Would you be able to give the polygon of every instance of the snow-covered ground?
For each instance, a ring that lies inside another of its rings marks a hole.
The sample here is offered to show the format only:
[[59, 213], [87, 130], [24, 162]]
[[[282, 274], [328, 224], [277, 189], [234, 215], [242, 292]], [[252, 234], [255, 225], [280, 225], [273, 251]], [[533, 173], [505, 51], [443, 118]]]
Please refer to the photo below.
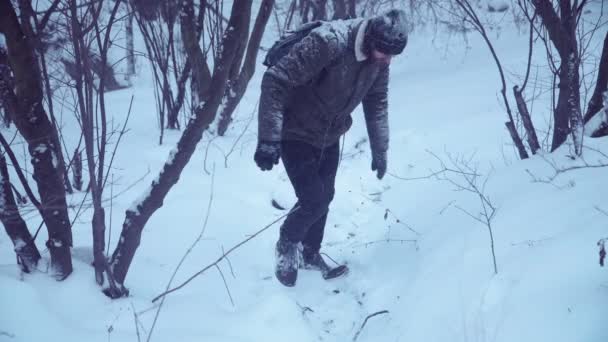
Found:
[[[289, 207], [295, 200], [281, 164], [270, 172], [259, 172], [252, 159], [257, 132], [256, 107], [263, 66], [258, 69], [227, 136], [211, 140], [208, 134], [160, 209], [148, 222], [126, 282], [132, 296], [117, 300], [106, 299], [93, 280], [90, 212], [74, 225], [74, 274], [62, 282], [53, 281], [43, 271], [23, 276], [17, 269], [11, 242], [5, 234], [0, 234], [0, 341], [130, 341], [145, 340], [153, 325], [153, 341], [350, 341], [357, 337], [357, 341], [501, 341], [608, 342], [608, 270], [598, 266], [597, 240], [608, 236], [607, 184], [606, 168], [582, 168], [560, 174], [550, 183], [538, 181], [553, 176], [555, 167], [608, 163], [595, 149], [608, 153], [608, 139], [587, 139], [584, 160], [570, 160], [568, 145], [553, 153], [519, 161], [504, 125], [506, 115], [499, 97], [500, 81], [487, 47], [475, 33], [468, 36], [468, 49], [461, 38], [448, 35], [414, 31], [404, 54], [393, 61], [390, 88], [391, 147], [389, 153], [389, 174], [380, 182], [371, 171], [368, 143], [358, 143], [367, 136], [360, 107], [353, 115], [355, 124], [346, 137], [323, 248], [334, 260], [348, 263], [351, 272], [347, 277], [327, 282], [313, 271], [301, 271], [295, 288], [284, 288], [273, 276], [274, 244], [278, 235], [278, 224], [246, 243], [218, 265], [226, 282], [214, 268], [167, 297], [154, 326], [157, 307], [150, 300], [165, 290], [175, 267], [204, 227], [204, 235], [178, 271], [173, 287], [214, 261], [224, 252], [285, 213], [270, 206], [272, 198]], [[126, 191], [107, 203], [108, 222], [112, 221], [111, 248], [116, 244], [126, 209], [143, 193], [167, 157], [180, 132], [167, 132], [164, 146], [157, 146], [158, 136], [150, 74], [139, 59], [141, 74], [132, 88], [106, 95], [116, 125], [124, 120], [131, 96], [135, 95], [128, 133], [116, 156], [113, 187], [106, 190], [106, 197]], [[426, 177], [443, 168], [439, 159], [452, 168], [450, 160], [463, 161], [481, 174], [476, 183], [497, 211], [491, 222], [498, 271], [495, 275], [488, 227], [467, 214], [477, 215], [483, 210], [478, 194], [458, 190], [454, 183], [466, 185], [463, 175], [446, 171], [441, 179]], [[491, 32], [499, 54], [508, 70], [521, 75], [525, 70], [527, 37], [507, 24], [500, 33]], [[541, 99], [534, 104], [534, 122], [544, 131], [549, 105]], [[64, 135], [75, 145], [78, 137], [68, 136], [73, 117], [64, 113]], [[83, 194], [71, 196], [68, 203], [78, 206]], [[30, 214], [29, 229], [38, 227], [39, 219]], [[213, 196], [206, 229], [204, 224], [211, 192]], [[46, 238], [44, 228], [37, 240], [39, 248]]]

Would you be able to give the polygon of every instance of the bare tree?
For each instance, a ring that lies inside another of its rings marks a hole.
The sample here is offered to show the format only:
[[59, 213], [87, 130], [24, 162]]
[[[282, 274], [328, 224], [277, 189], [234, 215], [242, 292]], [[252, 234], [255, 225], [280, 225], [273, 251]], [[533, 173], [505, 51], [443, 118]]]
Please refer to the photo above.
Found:
[[16, 202], [14, 197], [9, 177], [6, 161], [3, 155], [0, 155], [0, 220], [4, 226], [6, 231], [14, 245], [14, 249], [18, 259], [18, 262], [22, 271], [28, 273], [36, 269], [38, 262], [41, 257], [39, 252], [29, 231], [25, 222], [21, 216]]
[[179, 113], [182, 108], [186, 94], [186, 83], [190, 75], [191, 67], [189, 61], [185, 58], [177, 41], [178, 25], [177, 19], [178, 5], [176, 1], [165, 1], [157, 3], [157, 7], [153, 9], [154, 2], [143, 5], [144, 2], [134, 0], [135, 16], [139, 29], [143, 36], [146, 48], [152, 67], [157, 95], [157, 108], [161, 133], [158, 141], [162, 145], [165, 127], [169, 129], [180, 129]]
[[30, 0], [19, 0], [21, 23], [25, 33], [28, 38], [33, 45], [40, 68], [42, 78], [44, 99], [46, 100], [46, 106], [53, 127], [52, 136], [58, 161], [58, 168], [63, 179], [65, 188], [68, 193], [72, 193], [73, 191], [68, 175], [68, 171], [61, 145], [59, 129], [54, 111], [53, 91], [51, 85], [51, 78], [48, 69], [47, 54], [47, 50], [49, 42], [45, 41], [50, 37], [48, 32], [56, 28], [56, 25], [50, 23], [51, 16], [56, 12], [59, 4], [59, 0], [54, 0], [46, 10], [42, 12], [43, 17], [39, 20]]
[[499, 58], [487, 33], [484, 25], [474, 8], [468, 0], [455, 0], [458, 7], [462, 12], [458, 17], [462, 18], [463, 22], [467, 23], [482, 36], [490, 51], [498, 69], [502, 86], [501, 91], [502, 98], [507, 112], [508, 120], [505, 124], [516, 147], [519, 153], [520, 158], [525, 159], [529, 157], [522, 140], [516, 127], [514, 117], [512, 113], [510, 104], [506, 92], [507, 90], [505, 76], [503, 68]]
[[[198, 78], [193, 90], [199, 102], [195, 103], [194, 112], [175, 148], [159, 174], [146, 191], [146, 195], [132, 205], [132, 209], [127, 210], [119, 242], [112, 256], [110, 263], [110, 269], [114, 276], [118, 286], [118, 291], [109, 290], [104, 292], [113, 299], [125, 295], [129, 292], [123, 286], [128, 270], [140, 241], [143, 228], [154, 212], [160, 208], [167, 193], [177, 182], [182, 171], [190, 159], [204, 131], [214, 119], [224, 93], [239, 45], [244, 44], [246, 24], [251, 13], [251, 1], [245, 0], [235, 0], [232, 5], [230, 17], [221, 39], [221, 46], [213, 63], [213, 71], [211, 79], [207, 84], [203, 78]], [[199, 36], [197, 32], [197, 20], [193, 0], [183, 0], [180, 5], [180, 24], [183, 41], [195, 77], [203, 76], [208, 68], [206, 57], [199, 44]], [[205, 5], [205, 1], [201, 1], [201, 9]], [[217, 15], [214, 20], [222, 20]]]
[[[223, 101], [224, 104], [221, 110], [220, 117], [218, 124], [218, 134], [223, 136], [232, 120], [232, 115], [243, 96], [252, 77], [255, 71], [257, 57], [261, 41], [263, 35], [275, 2], [274, 0], [262, 0], [251, 36], [247, 41], [248, 29], [244, 32], [245, 38], [243, 44], [239, 48], [233, 64]], [[245, 26], [249, 28], [249, 21]], [[248, 48], [245, 55], [245, 46]], [[241, 62], [244, 56], [244, 62]]]
[[554, 6], [553, 2], [549, 0], [531, 0], [554, 47], [559, 54], [560, 64], [558, 68], [559, 82], [559, 92], [557, 105], [553, 113], [554, 119], [553, 136], [551, 150], [554, 151], [566, 141], [568, 134], [572, 135], [576, 155], [581, 155], [583, 143], [583, 120], [581, 110], [580, 87], [580, 75], [579, 70], [581, 61], [577, 37], [577, 23], [587, 1], [558, 0], [559, 15]]
[[607, 32], [604, 40], [602, 52], [600, 59], [595, 89], [591, 98], [588, 104], [588, 107], [584, 117], [584, 122], [586, 123], [597, 113], [603, 108], [602, 102], [603, 104], [602, 94], [608, 90], [608, 32]]
[[64, 280], [72, 271], [72, 265], [70, 247], [72, 243], [72, 239], [63, 180], [62, 175], [56, 164], [57, 159], [55, 143], [53, 137], [53, 127], [43, 106], [43, 94], [40, 73], [32, 42], [25, 34], [10, 0], [0, 0], [0, 33], [4, 34], [6, 41], [8, 59], [15, 81], [15, 92], [5, 86], [0, 87], [12, 102], [11, 107], [17, 110], [9, 112], [18, 130], [27, 142], [34, 169], [34, 178], [37, 182], [42, 208], [43, 218], [48, 230], [49, 239], [46, 244], [50, 251], [52, 273], [57, 280]]
[[[68, 4], [69, 8], [69, 23], [74, 59], [73, 77], [76, 83], [75, 87], [78, 105], [78, 115], [84, 138], [89, 180], [89, 189], [92, 195], [93, 207], [92, 229], [93, 235], [93, 248], [95, 275], [96, 281], [99, 285], [103, 285], [106, 276], [112, 289], [114, 285], [111, 273], [107, 272], [108, 266], [104, 253], [105, 245], [105, 212], [102, 202], [105, 179], [105, 162], [107, 142], [107, 119], [104, 93], [106, 80], [103, 70], [100, 74], [98, 92], [95, 91], [95, 84], [93, 76], [93, 66], [88, 47], [95, 44], [101, 65], [106, 65], [108, 52], [110, 45], [110, 35], [121, 0], [116, 0], [112, 6], [108, 21], [104, 27], [100, 28], [100, 13], [104, 10], [106, 1], [84, 4], [88, 7], [80, 15], [78, 9], [81, 5], [75, 0], [70, 0]], [[97, 102], [100, 106], [98, 111], [96, 107]]]

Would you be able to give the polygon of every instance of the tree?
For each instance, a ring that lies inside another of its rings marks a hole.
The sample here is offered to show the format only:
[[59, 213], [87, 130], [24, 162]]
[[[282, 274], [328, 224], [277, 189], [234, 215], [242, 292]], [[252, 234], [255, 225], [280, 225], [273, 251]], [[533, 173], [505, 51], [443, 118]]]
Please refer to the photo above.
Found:
[[[105, 212], [102, 202], [103, 193], [105, 182], [105, 164], [107, 140], [107, 119], [104, 93], [107, 79], [103, 71], [100, 73], [98, 92], [95, 91], [95, 85], [93, 77], [93, 65], [89, 46], [95, 42], [101, 65], [106, 65], [110, 41], [110, 36], [121, 1], [116, 0], [112, 6], [108, 22], [101, 31], [99, 13], [103, 10], [105, 2], [101, 1], [96, 5], [92, 3], [86, 4], [87, 9], [81, 17], [78, 11], [79, 5], [76, 0], [68, 0], [71, 35], [71, 46], [73, 50], [74, 62], [73, 77], [76, 83], [75, 88], [78, 104], [77, 111], [84, 139], [90, 189], [93, 203], [93, 216], [92, 221], [94, 265], [96, 282], [100, 285], [104, 284], [104, 273], [111, 288], [115, 287], [104, 253], [105, 245]], [[94, 103], [100, 104], [98, 112]]]
[[178, 41], [178, 24], [177, 17], [179, 6], [176, 1], [169, 1], [155, 2], [135, 0], [131, 0], [131, 5], [135, 9], [134, 15], [139, 28], [143, 36], [146, 49], [152, 67], [157, 95], [157, 108], [161, 133], [158, 143], [163, 144], [164, 129], [180, 129], [179, 113], [183, 106], [186, 95], [186, 84], [190, 76], [191, 66], [188, 60], [183, 55], [181, 47]]
[[[263, 35], [275, 2], [274, 0], [262, 0], [251, 36], [247, 44], [248, 29], [244, 32], [245, 38], [243, 44], [238, 48], [237, 55], [233, 63], [226, 89], [222, 102], [224, 104], [221, 110], [220, 117], [218, 124], [218, 135], [224, 135], [232, 119], [232, 115], [238, 104], [244, 95], [248, 85], [255, 72], [257, 56], [261, 41]], [[249, 22], [245, 26], [249, 28]], [[245, 55], [245, 47], [248, 48]], [[244, 63], [241, 62], [244, 56]]]
[[603, 101], [602, 96], [608, 89], [608, 32], [607, 32], [604, 40], [602, 52], [600, 60], [599, 65], [596, 84], [595, 89], [591, 98], [588, 104], [588, 107], [584, 117], [584, 123], [586, 123], [596, 114], [600, 112], [603, 106]]
[[16, 202], [14, 197], [7, 166], [4, 156], [0, 154], [0, 221], [4, 226], [6, 231], [14, 245], [14, 249], [18, 259], [18, 262], [22, 271], [28, 273], [35, 269], [41, 257], [39, 252], [29, 231], [25, 222], [21, 216]]
[[[559, 79], [559, 92], [557, 105], [553, 113], [554, 119], [553, 136], [551, 150], [554, 151], [566, 141], [568, 134], [572, 135], [576, 155], [582, 155], [583, 133], [583, 120], [581, 111], [580, 90], [580, 75], [579, 71], [581, 60], [579, 52], [577, 36], [577, 24], [587, 1], [583, 0], [579, 5], [579, 0], [561, 0], [557, 1], [559, 8], [559, 16], [554, 6], [553, 2], [549, 0], [531, 0], [536, 12], [542, 20], [542, 24], [559, 56], [560, 62], [557, 72]], [[550, 55], [552, 50], [548, 49]], [[548, 57], [552, 59], [553, 55]]]
[[51, 259], [51, 273], [58, 280], [64, 280], [72, 271], [72, 265], [70, 248], [72, 244], [72, 237], [62, 174], [56, 165], [57, 157], [55, 152], [58, 147], [54, 144], [53, 133], [53, 127], [43, 106], [43, 96], [40, 72], [31, 40], [26, 36], [10, 0], [0, 0], [0, 33], [4, 34], [6, 41], [8, 61], [15, 80], [15, 92], [4, 85], [0, 87], [11, 103], [9, 113], [19, 132], [26, 139], [33, 166], [33, 175], [38, 187], [42, 209], [42, 216], [48, 231], [49, 238], [46, 244], [49, 250]]
[[[120, 239], [110, 261], [110, 269], [118, 286], [118, 292], [108, 288], [104, 293], [113, 299], [129, 294], [123, 284], [129, 268], [140, 242], [142, 231], [153, 213], [160, 208], [166, 195], [177, 182], [181, 173], [193, 154], [197, 144], [201, 139], [204, 131], [214, 119], [225, 91], [230, 71], [232, 70], [238, 48], [246, 39], [245, 30], [251, 11], [251, 0], [234, 0], [229, 20], [221, 38], [213, 63], [213, 71], [209, 80], [204, 78], [209, 69], [205, 54], [199, 44], [199, 36], [197, 32], [197, 20], [193, 0], [180, 1], [180, 28], [187, 56], [192, 66], [192, 72], [196, 80], [193, 91], [197, 101], [194, 105], [194, 112], [177, 144], [159, 174], [141, 199], [134, 203], [131, 209], [126, 211]], [[201, 1], [199, 12], [206, 5], [206, 1]], [[215, 21], [222, 20], [221, 16], [216, 16]]]

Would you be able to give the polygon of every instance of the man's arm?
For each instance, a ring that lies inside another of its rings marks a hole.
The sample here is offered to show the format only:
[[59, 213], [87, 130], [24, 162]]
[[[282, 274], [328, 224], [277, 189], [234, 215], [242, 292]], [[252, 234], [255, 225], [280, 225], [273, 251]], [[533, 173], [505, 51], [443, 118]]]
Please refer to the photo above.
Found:
[[283, 115], [294, 88], [307, 83], [320, 73], [322, 69], [332, 62], [339, 54], [341, 49], [337, 37], [332, 32], [322, 33], [313, 30], [309, 35], [296, 44], [286, 56], [282, 58], [272, 67], [265, 72], [262, 80], [258, 124], [258, 140], [275, 142], [281, 140], [281, 134], [283, 119]]
[[372, 153], [375, 156], [388, 150], [389, 138], [388, 111], [388, 102], [387, 98], [388, 94], [389, 67], [387, 66], [381, 70], [374, 83], [362, 101], [363, 107]]

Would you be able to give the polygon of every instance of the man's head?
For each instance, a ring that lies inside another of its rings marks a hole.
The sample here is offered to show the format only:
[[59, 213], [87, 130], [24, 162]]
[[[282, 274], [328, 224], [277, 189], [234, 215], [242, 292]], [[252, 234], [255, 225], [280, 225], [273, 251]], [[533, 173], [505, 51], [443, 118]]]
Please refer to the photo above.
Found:
[[388, 64], [393, 56], [400, 54], [406, 46], [408, 37], [407, 32], [407, 20], [404, 11], [393, 9], [383, 14], [375, 17], [369, 20], [365, 38], [368, 52], [371, 58], [376, 61], [383, 62]]

